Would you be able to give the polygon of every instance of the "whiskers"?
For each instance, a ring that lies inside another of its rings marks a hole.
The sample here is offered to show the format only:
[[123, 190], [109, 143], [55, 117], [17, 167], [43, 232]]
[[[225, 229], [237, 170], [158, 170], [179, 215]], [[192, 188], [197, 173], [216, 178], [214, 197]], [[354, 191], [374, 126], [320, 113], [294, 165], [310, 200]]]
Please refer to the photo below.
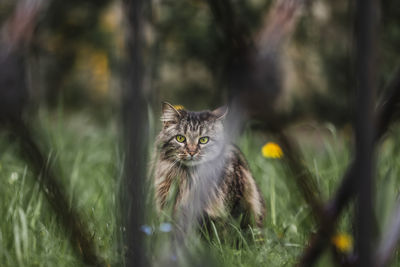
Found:
[[200, 160], [204, 158], [204, 155], [202, 154], [197, 154], [196, 157], [197, 160]]
[[188, 155], [184, 153], [178, 153], [177, 156], [178, 159], [182, 161], [183, 161], [188, 159]]

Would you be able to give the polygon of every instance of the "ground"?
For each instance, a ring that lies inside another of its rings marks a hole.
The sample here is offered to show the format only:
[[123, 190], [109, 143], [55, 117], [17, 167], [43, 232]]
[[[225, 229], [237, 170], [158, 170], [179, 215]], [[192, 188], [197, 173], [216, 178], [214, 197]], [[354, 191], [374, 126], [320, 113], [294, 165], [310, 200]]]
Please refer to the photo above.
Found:
[[[95, 118], [89, 113], [67, 114], [60, 112], [53, 113], [42, 111], [34, 124], [36, 131], [49, 149], [48, 159], [50, 164], [54, 164], [59, 172], [59, 176], [70, 197], [70, 204], [75, 206], [87, 222], [99, 252], [110, 266], [120, 266], [120, 255], [117, 237], [121, 230], [116, 226], [117, 210], [117, 190], [121, 175], [123, 157], [117, 124], [112, 116], [107, 120]], [[246, 156], [267, 204], [267, 217], [262, 231], [264, 240], [252, 240], [251, 236], [240, 238], [245, 235], [238, 229], [235, 237], [240, 240], [240, 248], [230, 245], [218, 238], [214, 238], [210, 241], [194, 236], [189, 250], [200, 257], [205, 254], [207, 261], [212, 261], [218, 266], [292, 266], [301, 254], [316, 226], [310, 211], [293, 181], [282, 158], [268, 158], [263, 156], [262, 148], [265, 143], [275, 141], [270, 136], [248, 131], [238, 141], [238, 145]], [[2, 134], [0, 140], [0, 265], [5, 267], [24, 266], [81, 266], [67, 238], [34, 180], [30, 168], [17, 157], [17, 148]], [[351, 158], [351, 140], [348, 129], [339, 131], [330, 124], [318, 125], [305, 123], [291, 128], [289, 132], [298, 142], [304, 157], [304, 162], [314, 176], [321, 191], [321, 198], [327, 200], [334, 192]], [[399, 131], [395, 127], [380, 147], [377, 167], [376, 218], [379, 233], [384, 230], [392, 211], [399, 189], [399, 167], [400, 144], [396, 138]], [[148, 215], [143, 229], [146, 239], [145, 246], [151, 247], [149, 254], [151, 260], [159, 262], [163, 257], [174, 261], [176, 255], [165, 255], [172, 223], [168, 219], [155, 216], [149, 200]], [[332, 241], [339, 247], [344, 244], [343, 254], [352, 251], [352, 207], [349, 207], [340, 222], [338, 234]], [[331, 257], [328, 251], [319, 262], [318, 266], [330, 266]], [[395, 258], [394, 266], [400, 266], [400, 258]]]

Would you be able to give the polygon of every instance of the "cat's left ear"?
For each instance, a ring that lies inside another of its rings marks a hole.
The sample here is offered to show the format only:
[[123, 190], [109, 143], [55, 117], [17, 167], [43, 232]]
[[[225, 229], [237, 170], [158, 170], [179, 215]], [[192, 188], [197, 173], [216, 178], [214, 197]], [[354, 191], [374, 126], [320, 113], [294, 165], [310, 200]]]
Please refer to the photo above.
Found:
[[222, 106], [216, 109], [211, 112], [215, 117], [216, 115], [216, 119], [219, 120], [224, 120], [226, 117], [228, 113], [228, 108], [225, 104], [224, 106]]
[[177, 123], [180, 116], [181, 115], [179, 111], [172, 105], [166, 102], [163, 102], [162, 105], [162, 111], [161, 120], [164, 124], [166, 126], [170, 124], [171, 123]]

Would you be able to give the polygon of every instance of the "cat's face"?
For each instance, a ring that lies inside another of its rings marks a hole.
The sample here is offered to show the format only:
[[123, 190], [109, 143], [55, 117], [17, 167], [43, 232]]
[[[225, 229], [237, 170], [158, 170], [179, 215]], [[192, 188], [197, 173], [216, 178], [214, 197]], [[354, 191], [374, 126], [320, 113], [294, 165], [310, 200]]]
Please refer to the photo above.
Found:
[[178, 110], [168, 103], [163, 103], [162, 114], [161, 119], [163, 123], [163, 128], [158, 137], [158, 144], [161, 157], [188, 166], [192, 166], [212, 160], [219, 156], [223, 145], [224, 139], [223, 120], [226, 114], [227, 108], [222, 108], [212, 111], [191, 112], [183, 109]]

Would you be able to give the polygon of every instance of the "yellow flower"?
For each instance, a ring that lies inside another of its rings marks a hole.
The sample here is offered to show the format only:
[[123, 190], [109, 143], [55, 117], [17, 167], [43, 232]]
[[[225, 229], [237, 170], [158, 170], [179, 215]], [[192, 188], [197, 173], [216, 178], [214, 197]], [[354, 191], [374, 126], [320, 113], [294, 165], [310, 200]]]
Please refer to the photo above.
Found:
[[263, 156], [267, 158], [282, 158], [283, 156], [283, 152], [279, 145], [273, 142], [268, 142], [263, 146], [261, 151]]
[[353, 246], [353, 241], [351, 236], [345, 233], [341, 233], [334, 235], [331, 240], [332, 244], [333, 243], [337, 250], [343, 253], [351, 251]]
[[183, 110], [184, 108], [184, 106], [180, 105], [174, 105], [173, 107], [177, 110]]

